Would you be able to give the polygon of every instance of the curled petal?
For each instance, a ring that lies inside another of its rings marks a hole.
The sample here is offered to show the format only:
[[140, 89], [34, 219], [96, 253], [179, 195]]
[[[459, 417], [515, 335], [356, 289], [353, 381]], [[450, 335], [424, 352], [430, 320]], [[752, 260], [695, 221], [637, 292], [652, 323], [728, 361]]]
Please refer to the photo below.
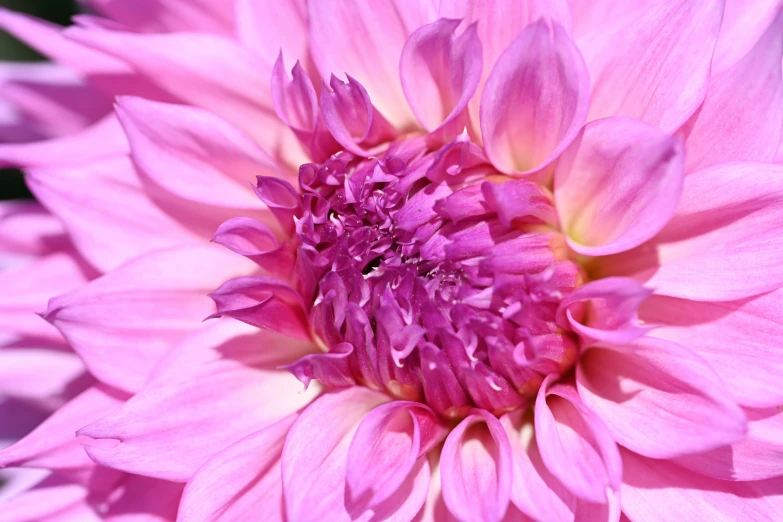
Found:
[[652, 126], [629, 118], [615, 117], [593, 122], [584, 127], [580, 135], [563, 155], [557, 165], [555, 175], [555, 200], [562, 227], [567, 234], [568, 243], [576, 252], [591, 256], [601, 256], [631, 249], [649, 239], [662, 229], [674, 213], [682, 190], [684, 150], [681, 140], [666, 134]]
[[555, 160], [577, 135], [586, 118], [589, 105], [589, 77], [580, 53], [564, 29], [558, 23], [551, 28], [542, 20], [526, 27], [500, 57], [487, 80], [481, 99], [481, 130], [487, 155], [495, 167], [507, 174], [528, 174], [539, 171]]
[[225, 247], [236, 253], [244, 256], [253, 261], [272, 274], [285, 278], [289, 277], [294, 267], [294, 256], [290, 246], [279, 243], [273, 232], [266, 225], [250, 218], [239, 217], [231, 219], [220, 225], [213, 237], [212, 241]]
[[506, 433], [497, 418], [483, 410], [474, 410], [474, 413], [464, 419], [448, 436], [441, 452], [441, 474], [443, 497], [447, 507], [456, 517], [467, 522], [501, 522], [509, 505], [513, 467], [511, 448]]
[[400, 77], [407, 100], [420, 123], [444, 142], [456, 136], [469, 125], [467, 106], [478, 86], [482, 70], [482, 51], [475, 24], [471, 25], [458, 38], [455, 33], [459, 20], [441, 19], [436, 22], [419, 28], [410, 36], [403, 49], [400, 59]]

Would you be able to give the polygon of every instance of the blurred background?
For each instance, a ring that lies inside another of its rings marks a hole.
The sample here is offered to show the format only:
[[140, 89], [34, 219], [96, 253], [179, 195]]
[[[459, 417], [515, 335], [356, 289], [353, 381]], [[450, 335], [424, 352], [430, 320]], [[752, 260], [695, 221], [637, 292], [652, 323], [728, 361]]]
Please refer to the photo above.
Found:
[[[76, 12], [76, 2], [72, 0], [0, 0], [0, 6], [17, 11], [29, 13], [62, 25], [68, 24], [71, 16]], [[0, 61], [19, 61], [42, 60], [42, 57], [4, 32], [0, 29]], [[0, 199], [13, 199], [30, 196], [24, 184], [21, 173], [17, 171], [0, 169]]]

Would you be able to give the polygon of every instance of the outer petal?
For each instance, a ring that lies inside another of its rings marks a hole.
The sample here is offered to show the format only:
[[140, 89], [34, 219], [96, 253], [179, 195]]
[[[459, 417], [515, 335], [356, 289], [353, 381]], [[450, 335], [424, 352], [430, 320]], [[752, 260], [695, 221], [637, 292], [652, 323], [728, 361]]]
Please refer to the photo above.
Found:
[[258, 208], [258, 202], [248, 185], [260, 174], [278, 176], [279, 172], [273, 160], [246, 135], [211, 113], [198, 108], [152, 102], [138, 98], [120, 98], [117, 112], [130, 141], [134, 160], [153, 181], [168, 191], [189, 201], [214, 206], [244, 209]]
[[80, 253], [97, 268], [103, 271], [109, 271], [131, 258], [153, 249], [194, 241], [197, 237], [151, 202], [142, 187], [134, 167], [127, 158], [116, 158], [78, 167], [35, 168], [28, 171], [28, 185], [37, 198], [53, 213], [63, 221]]
[[392, 496], [410, 474], [418, 460], [445, 437], [447, 429], [426, 405], [404, 401], [395, 401], [377, 407], [366, 416], [359, 425], [348, 450], [346, 480], [352, 499], [359, 503], [365, 503], [369, 507], [373, 507]]
[[89, 492], [88, 488], [77, 484], [67, 483], [48, 484], [44, 487], [37, 487], [21, 494], [3, 504], [3, 508], [0, 512], [0, 522], [34, 521], [39, 522], [68, 522], [72, 521], [87, 522], [98, 522], [102, 520], [87, 503], [86, 498]]
[[633, 279], [616, 277], [596, 280], [586, 284], [564, 298], [558, 307], [557, 321], [561, 327], [574, 329], [581, 337], [583, 347], [590, 344], [626, 344], [644, 335], [651, 328], [641, 326], [639, 322], [637, 312], [641, 304], [652, 294], [652, 290], [647, 289]]
[[[310, 0], [308, 4], [310, 20], [310, 52], [325, 82], [334, 74], [348, 73], [366, 87], [370, 97], [384, 116], [397, 127], [408, 127], [415, 121], [409, 109], [399, 82], [398, 64], [401, 51], [409, 34], [421, 25], [435, 20], [435, 8], [426, 2], [416, 3], [399, 0], [381, 0], [370, 4], [362, 2], [357, 3], [345, 0]], [[362, 42], [361, 51], [356, 47], [356, 42]]]
[[772, 407], [783, 404], [783, 383], [780, 378], [783, 373], [783, 323], [780, 316], [780, 310], [783, 305], [783, 291], [777, 290], [770, 293], [740, 301], [720, 302], [699, 302], [661, 296], [654, 296], [645, 303], [640, 310], [641, 319], [661, 326], [654, 331], [654, 335], [677, 343], [690, 349], [704, 358], [722, 379], [731, 393], [741, 404], [754, 407]]
[[132, 4], [119, 0], [84, 0], [93, 8], [110, 19], [139, 32], [167, 32], [188, 31], [211, 32], [231, 34], [234, 28], [234, 13], [232, 0], [194, 0], [187, 2], [181, 2], [177, 0], [137, 0]]
[[668, 462], [645, 458], [623, 450], [624, 482], [621, 493], [623, 510], [631, 520], [642, 520], [646, 522], [669, 522], [673, 520], [708, 520], [722, 522], [745, 520], [779, 520], [783, 515], [782, 479], [739, 483], [722, 481], [701, 476]]
[[513, 458], [508, 438], [500, 422], [491, 414], [483, 410], [474, 410], [474, 413], [464, 419], [448, 436], [441, 452], [441, 476], [444, 500], [449, 510], [458, 518], [466, 522], [498, 522], [502, 520], [507, 510], [510, 498], [513, 469]]
[[240, 40], [248, 47], [257, 53], [269, 64], [274, 63], [281, 51], [285, 60], [290, 63], [299, 59], [303, 60], [308, 57], [307, 36], [307, 11], [306, 0], [294, 0], [283, 2], [275, 0], [238, 0], [236, 5], [237, 13], [237, 30]]
[[611, 435], [602, 421], [581, 403], [575, 389], [569, 386], [556, 386], [550, 389], [553, 379], [548, 376], [539, 391], [535, 407], [535, 421], [537, 441], [544, 464], [571, 492], [588, 501], [603, 504], [608, 501], [607, 490], [618, 490], [622, 474], [620, 456]]
[[[27, 260], [31, 256], [40, 256], [52, 253], [56, 251], [66, 249], [69, 244], [66, 234], [61, 222], [47, 211], [37, 202], [28, 200], [13, 200], [0, 202], [0, 251], [5, 259], [7, 254], [19, 256]], [[0, 269], [6, 269], [4, 265]]]
[[630, 274], [655, 289], [657, 294], [702, 301], [726, 301], [740, 299], [776, 289], [783, 284], [783, 237], [779, 232], [783, 202], [783, 166], [768, 164], [723, 164], [704, 169], [687, 177], [680, 205], [673, 219], [653, 241], [627, 253], [600, 262], [594, 275]]
[[719, 74], [738, 62], [754, 46], [776, 16], [779, 8], [779, 2], [775, 0], [726, 0], [724, 15], [712, 63], [712, 75]]
[[[401, 495], [395, 495], [388, 501], [368, 511], [351, 503], [346, 487], [347, 453], [351, 439], [362, 417], [375, 407], [388, 401], [388, 397], [364, 387], [352, 387], [323, 396], [304, 411], [289, 432], [282, 457], [282, 472], [286, 511], [289, 520], [308, 522], [327, 520], [338, 522], [357, 520], [368, 521], [374, 512], [378, 519], [399, 521], [412, 519], [423, 504], [427, 493], [429, 478], [429, 466], [421, 467], [413, 473], [416, 479], [402, 488]], [[420, 478], [421, 470], [426, 470], [425, 476]]]
[[555, 201], [563, 230], [567, 233], [568, 244], [578, 253], [594, 256], [606, 255], [631, 249], [649, 239], [662, 229], [674, 212], [682, 189], [684, 151], [681, 140], [665, 134], [650, 125], [632, 119], [616, 117], [597, 121], [587, 125], [559, 161], [555, 173]]
[[[275, 522], [286, 521], [282, 503], [282, 488], [280, 460], [286, 435], [298, 414], [294, 414], [240, 440], [218, 453], [197, 470], [185, 489], [177, 520], [181, 522], [228, 522], [253, 519]], [[248, 455], [255, 455], [260, 458], [248, 459]]]
[[71, 27], [65, 32], [69, 38], [108, 53], [126, 62], [184, 101], [210, 110], [248, 132], [269, 152], [277, 157], [285, 155], [292, 164], [302, 163], [301, 156], [284, 149], [294, 145], [291, 134], [276, 117], [272, 108], [269, 82], [271, 66], [245, 48], [226, 38], [196, 33], [181, 33], [146, 35], [92, 28]]
[[564, 29], [557, 24], [550, 28], [543, 20], [526, 27], [514, 40], [495, 63], [481, 96], [481, 131], [487, 155], [495, 167], [506, 174], [529, 174], [545, 167], [555, 160], [577, 135], [586, 117], [589, 104], [589, 77], [580, 53]]
[[481, 43], [478, 38], [476, 26], [472, 25], [458, 37], [454, 34], [460, 20], [441, 19], [416, 30], [407, 41], [400, 57], [400, 78], [407, 100], [420, 123], [429, 131], [439, 131], [437, 137], [445, 142], [457, 136], [469, 123], [467, 106], [476, 91], [482, 72]]
[[554, 522], [572, 522], [577, 501], [576, 497], [556, 478], [552, 474], [543, 463], [533, 431], [533, 423], [522, 423], [519, 414], [506, 414], [500, 419], [508, 435], [514, 457], [514, 473], [511, 492], [511, 498], [516, 507], [535, 520], [544, 520]]
[[213, 454], [242, 438], [289, 415], [309, 402], [318, 390], [311, 386], [311, 392], [299, 393], [301, 386], [293, 376], [276, 368], [296, 357], [295, 348], [286, 339], [231, 321], [221, 321], [196, 333], [182, 342], [158, 367], [150, 383], [119, 410], [80, 430], [79, 434], [95, 439], [109, 439], [85, 443], [87, 452], [93, 460], [105, 466], [168, 480], [185, 481]]
[[765, 33], [743, 59], [712, 81], [704, 103], [690, 126], [686, 146], [688, 151], [687, 168], [688, 172], [710, 165], [727, 161], [773, 161], [778, 149], [783, 129], [783, 72], [780, 65], [783, 55], [783, 9], [781, 9]]
[[583, 402], [601, 417], [618, 443], [635, 452], [655, 458], [669, 458], [708, 450], [741, 440], [746, 434], [746, 419], [741, 409], [735, 404], [717, 376], [702, 359], [679, 345], [653, 338], [644, 338], [622, 349], [592, 348], [583, 355], [577, 368], [577, 386]]
[[77, 290], [54, 298], [49, 303], [45, 318], [56, 326], [84, 361], [90, 372], [103, 382], [133, 393], [142, 388], [154, 367], [165, 353], [186, 336], [199, 328], [201, 321], [214, 310], [206, 293], [224, 280], [253, 270], [253, 264], [212, 244], [156, 251], [133, 260], [110, 273]]
[[682, 457], [676, 460], [677, 463], [699, 474], [723, 480], [752, 481], [783, 476], [783, 415], [777, 407], [764, 410], [745, 410], [749, 420], [747, 437], [738, 443], [699, 454]]
[[667, 0], [645, 9], [638, 9], [635, 16], [620, 17], [614, 27], [599, 26], [603, 31], [578, 40], [590, 70], [593, 88], [589, 121], [609, 116], [620, 115], [642, 119], [668, 133], [677, 130], [697, 109], [705, 96], [713, 51], [721, 24], [724, 0]]

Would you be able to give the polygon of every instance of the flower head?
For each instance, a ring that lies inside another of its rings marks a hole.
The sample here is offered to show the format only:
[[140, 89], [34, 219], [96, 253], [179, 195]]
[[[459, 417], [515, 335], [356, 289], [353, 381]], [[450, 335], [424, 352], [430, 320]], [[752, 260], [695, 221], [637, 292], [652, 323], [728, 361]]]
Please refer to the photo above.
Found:
[[[700, 519], [775, 519], [783, 517], [780, 323], [782, 168], [778, 163], [783, 121], [783, 12], [775, 2], [660, 0], [618, 6], [611, 2], [405, 2], [198, 0], [187, 8], [171, 0], [149, 0], [130, 10], [121, 2], [89, 1], [105, 18], [86, 16], [63, 32], [3, 10], [0, 24], [64, 64], [9, 68], [9, 114], [39, 142], [0, 144], [0, 161], [26, 168], [28, 185], [51, 215], [35, 204], [3, 207], [0, 244], [6, 281], [15, 283], [7, 307], [15, 322], [1, 320], [3, 376], [56, 367], [56, 386], [0, 385], [3, 401], [28, 412], [34, 429], [0, 452], [13, 484], [0, 492], [8, 520], [49, 520], [64, 513], [76, 520], [119, 520], [129, 512], [155, 520], [200, 521], [268, 520], [589, 521]], [[55, 84], [51, 101], [80, 115], [49, 114], [25, 95], [43, 81]]]

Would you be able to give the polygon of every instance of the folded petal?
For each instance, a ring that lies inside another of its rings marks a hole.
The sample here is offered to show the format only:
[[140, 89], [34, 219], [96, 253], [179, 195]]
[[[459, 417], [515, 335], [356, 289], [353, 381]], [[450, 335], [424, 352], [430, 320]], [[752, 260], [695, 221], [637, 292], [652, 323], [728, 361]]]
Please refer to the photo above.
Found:
[[722, 522], [745, 520], [777, 520], [783, 517], [783, 496], [780, 491], [783, 483], [779, 478], [764, 481], [728, 482], [702, 476], [669, 462], [645, 458], [623, 449], [624, 481], [621, 492], [623, 512], [631, 519], [658, 522], [677, 520], [708, 520]]
[[735, 65], [711, 81], [705, 100], [693, 122], [689, 122], [686, 146], [688, 151], [687, 168], [689, 172], [710, 165], [727, 161], [773, 161], [778, 149], [783, 129], [783, 74], [781, 63], [783, 56], [783, 9], [780, 9], [767, 30], [752, 49]]
[[395, 401], [377, 407], [365, 416], [359, 425], [348, 450], [346, 480], [352, 499], [358, 503], [363, 503], [372, 508], [392, 496], [400, 487], [413, 469], [418, 459], [423, 457], [427, 452], [445, 438], [447, 428], [426, 405], [404, 401]]
[[[283, 509], [283, 496], [280, 460], [287, 432], [298, 416], [293, 414], [255, 433], [250, 434], [216, 454], [195, 472], [184, 492], [177, 519], [186, 522], [230, 522], [238, 520], [256, 519], [273, 522], [282, 522], [286, 519]], [[248, 455], [255, 455], [259, 458], [248, 459]]]
[[282, 473], [287, 519], [305, 522], [324, 520], [346, 522], [359, 518], [362, 513], [369, 519], [373, 513], [381, 520], [411, 520], [425, 502], [429, 481], [429, 466], [424, 458], [412, 474], [414, 478], [413, 483], [409, 480], [398, 494], [367, 512], [363, 506], [352, 504], [346, 487], [347, 455], [351, 441], [362, 418], [375, 407], [389, 400], [387, 396], [363, 387], [353, 387], [324, 395], [306, 409], [292, 427], [286, 440], [282, 458]]
[[[408, 127], [416, 121], [407, 105], [399, 80], [399, 56], [408, 36], [422, 24], [434, 21], [435, 9], [432, 4], [403, 2], [399, 0], [381, 0], [370, 5], [343, 0], [308, 1], [310, 52], [325, 82], [333, 75], [349, 74], [364, 86], [381, 113], [398, 128]], [[356, 42], [362, 42], [361, 50], [356, 46]]]
[[641, 306], [640, 315], [644, 321], [659, 325], [654, 332], [655, 336], [675, 342], [690, 349], [704, 358], [722, 379], [728, 389], [740, 404], [755, 407], [772, 407], [783, 404], [783, 383], [780, 378], [783, 373], [783, 354], [780, 349], [783, 327], [779, 312], [783, 298], [783, 291], [777, 290], [766, 294], [738, 301], [720, 302], [700, 302], [654, 295]]
[[195, 245], [191, 247], [178, 247], [156, 251], [137, 258], [87, 285], [51, 300], [44, 317], [56, 326], [83, 360], [90, 372], [105, 383], [130, 392], [138, 391], [146, 382], [152, 370], [164, 354], [189, 334], [199, 329], [202, 320], [214, 310], [207, 293], [224, 280], [253, 270], [253, 264], [214, 245]]
[[572, 493], [588, 501], [601, 504], [608, 503], [607, 490], [619, 490], [622, 473], [620, 456], [616, 445], [606, 426], [596, 414], [591, 411], [580, 401], [575, 389], [568, 385], [551, 386], [554, 380], [548, 376], [539, 390], [535, 407], [535, 418], [536, 438], [542, 459], [548, 470], [564, 484]]
[[562, 226], [570, 246], [579, 253], [592, 256], [600, 256], [628, 250], [651, 238], [662, 229], [674, 212], [682, 189], [684, 150], [680, 139], [667, 135], [650, 125], [632, 119], [615, 117], [601, 120], [588, 124], [558, 162], [555, 174], [555, 201]]
[[68, 38], [116, 57], [134, 68], [180, 99], [213, 112], [247, 132], [267, 151], [275, 157], [285, 157], [292, 165], [303, 162], [290, 132], [276, 117], [272, 108], [269, 80], [272, 66], [230, 39], [214, 35], [191, 33], [176, 33], [143, 35], [134, 33], [96, 28], [71, 27], [65, 33]]
[[526, 27], [513, 41], [496, 62], [483, 90], [480, 109], [481, 131], [488, 158], [499, 171], [509, 174], [528, 174], [542, 169], [555, 160], [577, 135], [585, 120], [589, 105], [589, 78], [581, 54], [563, 27], [557, 24], [550, 28], [544, 21], [538, 21]]
[[513, 413], [502, 416], [500, 421], [507, 433], [511, 445], [514, 461], [514, 472], [511, 493], [512, 502], [526, 515], [536, 520], [545, 520], [553, 522], [572, 522], [577, 501], [576, 497], [551, 473], [544, 464], [533, 431], [533, 423], [523, 423], [520, 415]]
[[593, 87], [589, 121], [616, 115], [638, 118], [668, 133], [675, 131], [697, 110], [705, 95], [710, 72], [710, 65], [722, 18], [724, 0], [667, 0], [633, 12], [631, 16], [619, 16], [612, 25], [604, 24], [600, 26], [602, 30], [578, 40], [589, 68]]
[[273, 330], [300, 340], [311, 340], [311, 334], [306, 307], [302, 297], [296, 290], [286, 283], [274, 278], [263, 276], [247, 276], [229, 280], [209, 295], [215, 302], [218, 311], [212, 317], [228, 316], [260, 328]]
[[65, 224], [77, 249], [94, 266], [102, 271], [109, 271], [131, 258], [153, 249], [195, 241], [197, 236], [165, 213], [150, 200], [141, 184], [136, 171], [129, 159], [120, 157], [77, 167], [41, 167], [28, 170], [28, 185], [39, 201], [43, 204]]
[[472, 414], [464, 419], [448, 436], [441, 452], [441, 475], [443, 499], [450, 512], [459, 519], [468, 522], [501, 522], [509, 505], [514, 462], [508, 437], [497, 418], [484, 410], [475, 410]]
[[783, 237], [779, 232], [783, 192], [783, 166], [770, 164], [719, 164], [687, 176], [678, 209], [674, 217], [655, 239], [637, 249], [601, 261], [596, 275], [631, 275], [655, 290], [657, 294], [701, 301], [727, 301], [740, 299], [777, 289], [783, 284]]
[[748, 481], [769, 479], [783, 475], [783, 417], [778, 408], [760, 409], [746, 409], [745, 410], [748, 417], [748, 433], [745, 439], [737, 443], [707, 452], [678, 458], [677, 463], [699, 474], [723, 480]]
[[477, 89], [482, 73], [482, 51], [475, 24], [467, 28], [459, 37], [454, 32], [460, 24], [459, 20], [441, 19], [418, 29], [410, 36], [403, 49], [400, 59], [400, 78], [407, 100], [417, 118], [424, 128], [431, 132], [435, 132], [438, 139], [446, 143], [470, 126], [467, 106]]
[[747, 431], [746, 418], [718, 377], [705, 361], [685, 348], [670, 342], [653, 338], [643, 338], [623, 348], [592, 348], [584, 353], [577, 367], [577, 386], [583, 402], [601, 417], [618, 443], [635, 452], [655, 458], [670, 458], [709, 450], [741, 440]]
[[269, 227], [251, 218], [237, 217], [229, 220], [220, 225], [213, 237], [212, 241], [225, 247], [236, 253], [244, 256], [253, 261], [272, 274], [287, 280], [291, 275], [295, 263], [294, 254], [291, 246], [285, 243], [281, 244]]
[[92, 459], [102, 465], [125, 471], [173, 481], [186, 481], [215, 453], [244, 437], [278, 421], [296, 411], [312, 400], [319, 390], [315, 387], [301, 394], [301, 384], [287, 372], [276, 369], [282, 364], [289, 362], [297, 350], [284, 338], [232, 321], [220, 321], [206, 327], [187, 338], [161, 362], [149, 383], [120, 409], [81, 429], [78, 434], [98, 440], [84, 442], [86, 451]]
[[641, 325], [638, 318], [638, 308], [652, 294], [652, 290], [646, 288], [631, 278], [609, 277], [590, 282], [565, 297], [559, 304], [557, 320], [560, 327], [572, 329], [580, 335], [583, 347], [590, 344], [624, 344], [644, 335], [650, 328]]

